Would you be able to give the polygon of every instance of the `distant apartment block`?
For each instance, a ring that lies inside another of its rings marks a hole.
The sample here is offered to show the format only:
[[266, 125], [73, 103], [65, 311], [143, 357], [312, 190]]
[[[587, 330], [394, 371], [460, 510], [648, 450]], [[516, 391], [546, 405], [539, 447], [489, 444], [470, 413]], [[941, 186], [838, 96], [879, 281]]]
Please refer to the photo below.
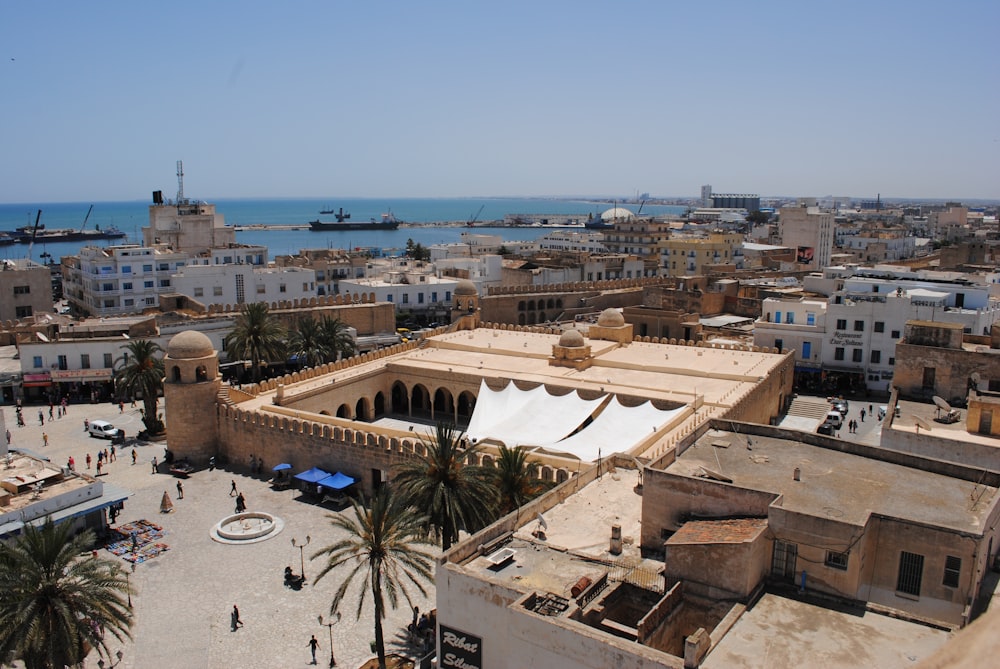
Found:
[[27, 259], [0, 260], [0, 321], [10, 321], [29, 318], [38, 315], [52, 312], [53, 306], [51, 274], [48, 267]]
[[779, 211], [779, 222], [778, 227], [781, 246], [791, 247], [796, 253], [797, 264], [804, 269], [822, 269], [830, 264], [834, 241], [834, 214], [823, 211], [814, 206], [797, 206], [795, 207], [782, 207]]

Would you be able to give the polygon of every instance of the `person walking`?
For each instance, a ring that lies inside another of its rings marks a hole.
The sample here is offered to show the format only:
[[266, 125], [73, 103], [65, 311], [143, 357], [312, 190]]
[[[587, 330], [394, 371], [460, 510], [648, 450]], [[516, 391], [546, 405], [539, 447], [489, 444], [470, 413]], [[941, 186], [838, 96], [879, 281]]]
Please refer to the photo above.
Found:
[[109, 462], [113, 462], [116, 461], [116, 450], [114, 445], [112, 444], [110, 448], [110, 458]]
[[40, 425], [44, 425], [44, 415], [42, 410], [39, 410], [38, 414], [39, 422]]
[[135, 465], [137, 460], [137, 454], [135, 449], [133, 446], [132, 453], [132, 465]]
[[120, 399], [119, 404], [120, 413], [123, 413], [124, 411], [124, 401]]
[[91, 455], [88, 452], [85, 457], [86, 468], [89, 469], [91, 465], [92, 459]]
[[184, 498], [184, 495], [182, 483], [179, 479], [176, 484], [177, 493], [178, 497], [179, 500]]
[[240, 613], [238, 607], [234, 604], [231, 616], [232, 631], [236, 631], [236, 630], [244, 625], [244, 624], [240, 617]]
[[861, 422], [863, 422], [865, 421], [866, 413], [865, 409], [863, 407], [860, 412]]
[[86, 433], [89, 429], [89, 421], [86, 417], [84, 420], [84, 430]]
[[316, 653], [319, 645], [319, 643], [315, 636], [316, 635], [312, 635], [308, 643], [311, 652], [312, 658], [311, 664], [316, 665], [317, 663]]
[[235, 480], [231, 480], [231, 483], [230, 498], [239, 494]]
[[99, 459], [96, 465], [96, 473], [99, 477], [102, 473], [102, 463]]
[[151, 462], [152, 468], [152, 474], [156, 474], [157, 472], [158, 462], [157, 464], [157, 459], [154, 455]]
[[7, 429], [6, 432], [6, 436], [7, 444], [10, 445], [12, 437], [11, 433], [9, 429]]
[[43, 447], [47, 447], [49, 443], [49, 438], [47, 433], [43, 432], [42, 436], [43, 440]]

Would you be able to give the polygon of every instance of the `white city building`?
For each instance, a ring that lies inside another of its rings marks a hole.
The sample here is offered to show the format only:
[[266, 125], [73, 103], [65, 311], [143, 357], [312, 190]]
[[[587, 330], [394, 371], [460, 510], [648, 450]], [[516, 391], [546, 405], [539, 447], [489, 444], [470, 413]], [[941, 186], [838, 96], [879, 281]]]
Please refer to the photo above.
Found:
[[439, 312], [442, 318], [451, 307], [452, 295], [460, 279], [436, 276], [436, 267], [431, 263], [396, 258], [385, 260], [374, 260], [367, 265], [365, 278], [349, 279], [341, 279], [339, 283], [342, 294], [374, 294], [376, 302], [392, 302], [398, 311], [428, 312], [432, 314]]
[[188, 296], [205, 305], [235, 305], [257, 302], [270, 302], [302, 300], [316, 296], [316, 273], [313, 269], [294, 267], [260, 267], [242, 264], [218, 264], [214, 265], [191, 265], [179, 267], [171, 277], [173, 292]]
[[[802, 332], [800, 325], [802, 307], [780, 299], [764, 299], [763, 315], [756, 325], [754, 339], [756, 345], [791, 348], [809, 343], [809, 358], [813, 367], [818, 358], [824, 372], [842, 374], [850, 378], [853, 385], [883, 391], [889, 387], [894, 373], [896, 344], [902, 336], [907, 320], [921, 320], [961, 324], [966, 333], [981, 335], [988, 332], [991, 325], [1000, 319], [1000, 304], [991, 298], [989, 286], [973, 283], [966, 275], [945, 272], [913, 271], [903, 267], [883, 266], [868, 268], [836, 266], [806, 277], [804, 281], [805, 290], [826, 296], [826, 315], [822, 338], [818, 340], [813, 333], [793, 336], [791, 332]], [[796, 360], [806, 367], [806, 356], [796, 347]], [[796, 303], [803, 305], [817, 302], [809, 299]], [[793, 323], [787, 322], [791, 312]]]

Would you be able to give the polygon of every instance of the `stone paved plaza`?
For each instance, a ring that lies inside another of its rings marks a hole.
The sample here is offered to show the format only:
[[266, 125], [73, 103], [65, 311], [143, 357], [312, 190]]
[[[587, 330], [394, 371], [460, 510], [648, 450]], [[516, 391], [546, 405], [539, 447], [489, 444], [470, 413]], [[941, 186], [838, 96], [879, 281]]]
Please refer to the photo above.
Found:
[[[183, 481], [184, 499], [177, 499], [176, 481], [163, 464], [164, 445], [136, 443], [137, 465], [131, 465], [132, 437], [142, 428], [138, 406], [120, 414], [116, 404], [69, 405], [67, 417], [50, 421], [45, 406], [45, 426], [39, 426], [36, 406], [24, 407], [26, 426], [18, 429], [12, 407], [3, 407], [5, 423], [12, 434], [12, 446], [30, 449], [63, 466], [72, 454], [78, 471], [85, 471], [85, 455], [90, 452], [95, 461], [88, 473], [93, 475], [97, 449], [110, 448], [110, 442], [89, 437], [84, 433], [83, 420], [104, 419], [126, 430], [131, 439], [116, 461], [107, 466], [101, 478], [133, 492], [116, 524], [145, 519], [163, 526], [168, 551], [138, 566], [132, 578], [135, 615], [133, 642], [122, 645], [112, 640], [109, 647], [123, 650], [122, 669], [299, 667], [310, 665], [309, 638], [314, 634], [320, 643], [318, 665], [327, 666], [330, 658], [329, 631], [316, 620], [321, 613], [327, 620], [332, 596], [349, 567], [340, 567], [314, 586], [311, 581], [321, 570], [321, 560], [310, 561], [311, 554], [341, 538], [327, 518], [333, 509], [298, 499], [301, 493], [294, 490], [274, 491], [268, 482], [270, 471], [259, 477], [249, 476], [249, 463], [229, 463], [214, 471], [199, 470]], [[348, 593], [340, 609], [342, 617], [332, 629], [337, 667], [357, 667], [374, 655], [368, 645], [374, 638], [374, 621], [370, 593], [357, 620], [357, 604], [362, 578]], [[272, 539], [246, 545], [227, 545], [211, 540], [209, 532], [218, 521], [234, 512], [235, 499], [229, 495], [232, 479], [246, 498], [248, 510], [271, 513], [285, 521], [283, 531]], [[404, 601], [384, 622], [386, 650], [414, 656], [415, 650], [407, 645], [405, 628], [413, 614]], [[300, 551], [290, 541], [302, 542], [312, 537], [304, 552], [307, 583], [299, 592], [283, 586], [283, 570], [287, 566], [300, 573]], [[423, 611], [433, 608], [433, 583], [427, 583], [428, 599], [414, 591], [416, 605]], [[230, 612], [238, 604], [244, 626], [235, 632], [231, 629]], [[160, 501], [165, 490], [174, 502], [173, 513], [160, 514]], [[151, 459], [155, 456], [161, 464], [158, 474], [152, 474]], [[85, 666], [97, 667], [97, 656], [92, 653]], [[315, 463], [297, 463], [296, 473]], [[110, 552], [101, 550], [100, 556], [117, 560]], [[43, 446], [43, 432], [48, 434], [49, 446]]]

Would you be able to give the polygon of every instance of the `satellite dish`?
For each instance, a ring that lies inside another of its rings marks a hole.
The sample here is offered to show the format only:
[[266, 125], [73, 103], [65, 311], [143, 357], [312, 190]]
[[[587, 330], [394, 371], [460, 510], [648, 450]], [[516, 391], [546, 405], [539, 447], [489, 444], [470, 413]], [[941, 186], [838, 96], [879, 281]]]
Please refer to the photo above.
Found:
[[50, 341], [48, 337], [44, 334], [41, 332], [35, 332], [36, 335], [39, 340], [43, 342], [48, 342]]
[[931, 399], [938, 409], [949, 412], [953, 409], [944, 399], [936, 395]]
[[539, 526], [543, 529], [547, 529], [547, 523], [542, 514], [543, 513], [538, 513], [537, 516], [537, 520], [539, 524]]
[[927, 431], [931, 431], [931, 427], [929, 423], [923, 419], [915, 416], [914, 421], [917, 426]]

